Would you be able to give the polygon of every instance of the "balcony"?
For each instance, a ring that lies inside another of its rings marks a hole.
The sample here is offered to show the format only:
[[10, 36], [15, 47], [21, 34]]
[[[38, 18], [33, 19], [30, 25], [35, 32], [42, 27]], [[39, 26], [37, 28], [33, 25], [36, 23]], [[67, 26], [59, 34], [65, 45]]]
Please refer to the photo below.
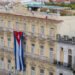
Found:
[[72, 65], [71, 65], [68, 63], [63, 63], [59, 61], [55, 60], [54, 63], [57, 67], [58, 68], [63, 68], [68, 70], [72, 70]]
[[35, 41], [37, 37], [37, 34], [32, 32], [30, 32], [28, 33], [30, 38], [31, 38], [32, 41]]
[[55, 36], [49, 36], [47, 37], [47, 41], [48, 41], [50, 45], [54, 45], [55, 40], [54, 37]]
[[0, 69], [0, 75], [19, 75], [18, 71], [16, 74], [14, 70], [14, 73], [13, 71], [9, 71], [5, 69]]
[[56, 41], [62, 43], [68, 44], [75, 45], [75, 37], [71, 37], [70, 39], [70, 37], [66, 35], [62, 36], [59, 34], [57, 34], [56, 37]]
[[0, 45], [0, 53], [1, 51], [4, 52], [11, 53], [12, 52], [13, 54], [13, 48], [5, 46], [6, 45]]
[[0, 32], [4, 32], [5, 29], [4, 26], [0, 25]]
[[7, 32], [13, 32], [13, 28], [10, 27], [6, 27], [1, 25], [0, 28], [1, 33], [2, 32], [6, 31]]
[[41, 43], [44, 43], [46, 39], [46, 36], [44, 34], [40, 34], [39, 33], [38, 38]]
[[2, 50], [3, 52], [4, 48], [4, 42], [0, 44], [0, 50]]
[[31, 52], [26, 52], [25, 55], [26, 56], [29, 58], [40, 61], [45, 62], [49, 64], [53, 64], [54, 62], [53, 63], [49, 60], [51, 59], [47, 57], [42, 55], [30, 53]]
[[14, 48], [8, 47], [9, 46], [4, 46], [4, 51], [7, 52], [13, 53]]
[[9, 27], [7, 27], [6, 26], [5, 31], [8, 32], [12, 33], [13, 32], [13, 28]]

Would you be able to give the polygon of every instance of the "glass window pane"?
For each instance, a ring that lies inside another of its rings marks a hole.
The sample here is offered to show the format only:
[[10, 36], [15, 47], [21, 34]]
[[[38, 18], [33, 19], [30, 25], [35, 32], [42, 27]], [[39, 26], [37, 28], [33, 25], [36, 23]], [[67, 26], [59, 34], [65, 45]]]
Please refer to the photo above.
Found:
[[35, 67], [31, 67], [31, 75], [35, 75]]
[[0, 45], [4, 46], [4, 38], [2, 37], [0, 37]]
[[44, 75], [44, 70], [42, 69], [40, 69], [40, 75]]
[[50, 48], [50, 61], [52, 64], [54, 60], [53, 53], [53, 48]]
[[63, 75], [63, 73], [58, 74], [61, 75]]
[[40, 46], [40, 55], [43, 55], [44, 53], [44, 46]]
[[36, 32], [35, 31], [35, 25], [32, 25], [32, 33]]
[[36, 44], [32, 44], [31, 47], [31, 53], [34, 53], [35, 45]]
[[53, 73], [51, 72], [49, 72], [49, 75], [53, 75]]
[[41, 26], [41, 34], [44, 35], [44, 26]]
[[11, 38], [9, 36], [8, 41], [8, 47], [10, 47], [11, 42]]

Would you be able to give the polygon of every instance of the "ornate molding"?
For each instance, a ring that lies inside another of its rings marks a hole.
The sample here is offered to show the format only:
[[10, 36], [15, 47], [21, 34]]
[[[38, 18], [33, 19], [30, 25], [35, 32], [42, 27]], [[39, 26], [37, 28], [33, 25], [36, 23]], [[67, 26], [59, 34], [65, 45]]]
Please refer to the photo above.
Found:
[[36, 63], [32, 61], [30, 63], [31, 66], [36, 66]]

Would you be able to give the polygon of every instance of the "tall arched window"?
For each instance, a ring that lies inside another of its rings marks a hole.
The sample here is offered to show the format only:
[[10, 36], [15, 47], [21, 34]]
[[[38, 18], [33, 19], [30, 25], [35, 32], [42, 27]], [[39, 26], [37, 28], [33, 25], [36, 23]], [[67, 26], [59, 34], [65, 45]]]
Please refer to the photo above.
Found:
[[8, 21], [8, 28], [11, 28], [11, 21]]
[[44, 70], [42, 69], [40, 69], [40, 75], [44, 75]]
[[44, 55], [44, 46], [40, 46], [40, 55]]
[[50, 57], [50, 61], [52, 64], [54, 60], [53, 49], [53, 48], [50, 48], [50, 55], [49, 53]]
[[64, 54], [63, 47], [61, 47], [60, 52], [60, 62], [63, 63], [64, 61]]
[[35, 25], [32, 25], [32, 32], [34, 35], [35, 31]]
[[31, 75], [35, 75], [35, 67], [31, 67]]
[[11, 37], [9, 35], [8, 40], [8, 47], [12, 46], [11, 45]]
[[35, 48], [35, 44], [31, 44], [31, 53], [34, 53]]
[[2, 35], [0, 38], [0, 45], [3, 46], [4, 46], [4, 39]]
[[4, 58], [2, 56], [0, 59], [0, 69], [4, 69]]
[[54, 32], [55, 34], [53, 26], [51, 29], [50, 27], [50, 38], [52, 38], [53, 39], [55, 35]]
[[41, 33], [40, 33], [42, 37], [44, 34], [44, 26], [41, 26]]
[[69, 67], [72, 66], [72, 50], [70, 49], [68, 49], [68, 65]]

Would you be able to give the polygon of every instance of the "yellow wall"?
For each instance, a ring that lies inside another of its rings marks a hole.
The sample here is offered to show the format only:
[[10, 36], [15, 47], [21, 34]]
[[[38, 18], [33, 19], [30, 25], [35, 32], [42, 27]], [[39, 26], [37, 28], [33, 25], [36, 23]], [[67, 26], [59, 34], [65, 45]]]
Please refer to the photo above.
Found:
[[[39, 74], [39, 69], [40, 69], [39, 67], [43, 68], [45, 71], [45, 75], [50, 75], [48, 74], [50, 70], [51, 71], [54, 73], [54, 75], [55, 75], [55, 67], [54, 64], [50, 64], [49, 59], [49, 52], [50, 48], [53, 48], [54, 50], [54, 59], [56, 58], [55, 53], [56, 53], [55, 48], [55, 44], [54, 42], [52, 46], [52, 42], [48, 42], [50, 41], [47, 39], [50, 33], [49, 30], [50, 28], [54, 28], [54, 37], [55, 39], [55, 35], [57, 30], [57, 26], [55, 25], [58, 23], [51, 20], [48, 20], [40, 18], [31, 17], [17, 16], [10, 14], [11, 15], [7, 14], [0, 14], [0, 17], [3, 19], [4, 23], [4, 27], [2, 28], [5, 28], [5, 31], [0, 32], [0, 36], [2, 35], [4, 38], [4, 43], [5, 49], [3, 53], [4, 53], [4, 59], [5, 65], [5, 69], [9, 69], [7, 67], [7, 62], [8, 56], [11, 61], [12, 67], [15, 65], [14, 62], [14, 58], [13, 49], [14, 51], [13, 47], [14, 49], [13, 35], [13, 31], [15, 30], [22, 31], [24, 32], [26, 33], [26, 39], [27, 39], [26, 42], [27, 46], [26, 47], [26, 51], [31, 54], [31, 44], [35, 44], [35, 50], [34, 55], [35, 55], [39, 57], [38, 61], [37, 58], [35, 58], [35, 56], [34, 57], [35, 59], [31, 58], [32, 56], [33, 55], [29, 56], [31, 57], [27, 56], [26, 61], [26, 66], [27, 64], [26, 71], [27, 75], [30, 75], [31, 73], [30, 68], [32, 65], [36, 67], [36, 75]], [[41, 38], [39, 37], [40, 31], [40, 27], [43, 26], [44, 26], [45, 35], [46, 39], [43, 40], [41, 37], [42, 41], [38, 38]], [[44, 59], [47, 58], [45, 61], [41, 61], [43, 60], [40, 61], [41, 55], [40, 57], [40, 46], [41, 45], [45, 46], [44, 47]], [[10, 47], [11, 46], [9, 49], [11, 49], [11, 51], [6, 51], [8, 47], [6, 46], [8, 46], [7, 39], [9, 36], [11, 39]], [[31, 34], [32, 29], [32, 25], [35, 25], [35, 34], [36, 38], [34, 38]], [[16, 22], [19, 22], [19, 26], [17, 26], [18, 28], [16, 29]], [[8, 27], [8, 21], [12, 22], [11, 23], [9, 28]], [[25, 31], [24, 24], [25, 22], [26, 26], [26, 32]], [[10, 29], [11, 27], [11, 30], [9, 31], [6, 30]], [[0, 50], [0, 54], [1, 56], [1, 52]]]

